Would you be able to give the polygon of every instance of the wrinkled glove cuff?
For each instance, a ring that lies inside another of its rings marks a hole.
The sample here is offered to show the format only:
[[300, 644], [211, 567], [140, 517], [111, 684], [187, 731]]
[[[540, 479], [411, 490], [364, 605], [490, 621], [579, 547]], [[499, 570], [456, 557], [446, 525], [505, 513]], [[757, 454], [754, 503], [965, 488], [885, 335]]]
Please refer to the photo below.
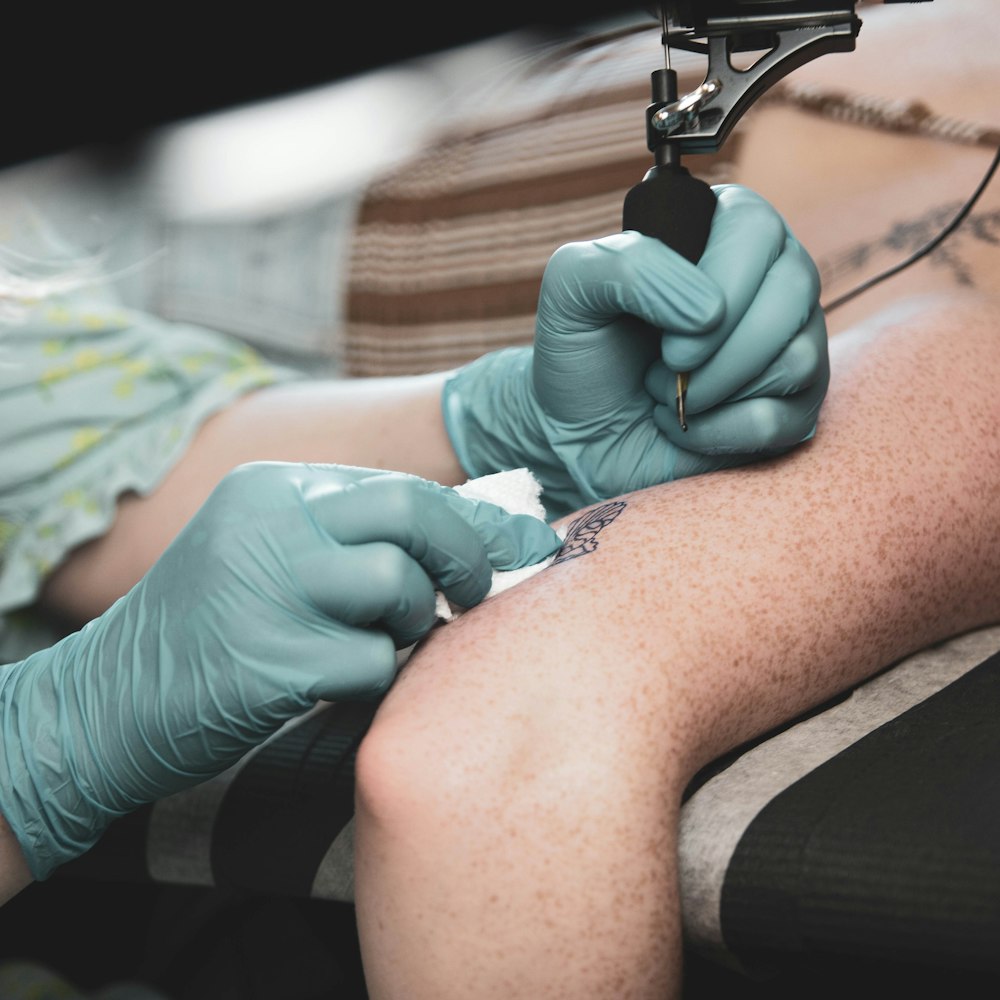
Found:
[[470, 479], [518, 468], [528, 468], [543, 485], [542, 501], [550, 518], [578, 509], [581, 495], [565, 465], [551, 445], [545, 432], [544, 418], [532, 389], [532, 347], [513, 347], [490, 353], [453, 372], [446, 380], [442, 393], [442, 410], [445, 426], [457, 458]]
[[[76, 775], [61, 750], [58, 719], [59, 703], [51, 662], [76, 636], [70, 636], [51, 649], [42, 651], [23, 661], [0, 668], [0, 809], [17, 840], [35, 881], [47, 879], [57, 867], [89, 849], [117, 814], [98, 809], [82, 789], [76, 790]], [[73, 803], [70, 808], [56, 809], [49, 808], [56, 798]], [[52, 709], [40, 719], [39, 703]]]

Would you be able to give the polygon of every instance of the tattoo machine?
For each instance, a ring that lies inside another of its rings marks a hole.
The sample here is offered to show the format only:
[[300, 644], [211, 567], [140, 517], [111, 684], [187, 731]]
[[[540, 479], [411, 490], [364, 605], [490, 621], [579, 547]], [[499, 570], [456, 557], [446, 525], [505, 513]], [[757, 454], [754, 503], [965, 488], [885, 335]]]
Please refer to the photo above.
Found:
[[[716, 202], [710, 186], [681, 166], [681, 153], [717, 152], [740, 118], [762, 94], [791, 71], [825, 53], [853, 51], [862, 23], [855, 10], [863, 0], [665, 0], [657, 6], [666, 66], [651, 75], [652, 102], [646, 107], [646, 138], [655, 163], [627, 194], [623, 206], [623, 228], [657, 238], [695, 264], [706, 246]], [[704, 82], [691, 92], [679, 97], [677, 73], [670, 66], [671, 47], [707, 55], [707, 70]], [[677, 410], [681, 428], [687, 429], [685, 409], [688, 374], [677, 374]], [[762, 54], [747, 68], [736, 68], [731, 57], [739, 53]], [[883, 2], [927, 2], [923, 0], [883, 0]]]

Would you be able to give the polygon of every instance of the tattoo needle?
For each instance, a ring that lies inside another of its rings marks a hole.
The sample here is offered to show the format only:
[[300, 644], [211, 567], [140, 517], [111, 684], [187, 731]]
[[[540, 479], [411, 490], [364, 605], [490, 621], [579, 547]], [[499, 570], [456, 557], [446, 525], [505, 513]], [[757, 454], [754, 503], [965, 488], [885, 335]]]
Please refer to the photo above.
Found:
[[[686, 396], [688, 380], [688, 373], [679, 372], [676, 376], [676, 400], [678, 419], [682, 430], [686, 432], [688, 428], [686, 420]], [[661, 29], [661, 42], [664, 50], [665, 68], [669, 76], [671, 69], [671, 61], [669, 41], [669, 29], [666, 3], [660, 3]]]
[[686, 420], [686, 396], [688, 380], [688, 374], [681, 372], [676, 374], [676, 397], [678, 418], [682, 430], [686, 432], [688, 428]]

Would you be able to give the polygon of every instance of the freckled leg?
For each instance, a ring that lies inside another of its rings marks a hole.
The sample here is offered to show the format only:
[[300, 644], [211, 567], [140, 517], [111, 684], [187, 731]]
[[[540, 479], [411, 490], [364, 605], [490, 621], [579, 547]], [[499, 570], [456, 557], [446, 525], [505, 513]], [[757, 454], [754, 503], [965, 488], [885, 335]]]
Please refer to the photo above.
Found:
[[985, 300], [929, 300], [833, 340], [834, 379], [816, 438], [791, 456], [630, 495], [622, 512], [598, 534], [596, 550], [557, 565], [435, 632], [410, 661], [361, 748], [358, 762], [357, 889], [359, 925], [371, 997], [382, 998], [658, 998], [676, 996], [681, 969], [675, 863], [677, 813], [683, 787], [698, 768], [728, 749], [933, 641], [1000, 618], [1000, 402], [1000, 309]]

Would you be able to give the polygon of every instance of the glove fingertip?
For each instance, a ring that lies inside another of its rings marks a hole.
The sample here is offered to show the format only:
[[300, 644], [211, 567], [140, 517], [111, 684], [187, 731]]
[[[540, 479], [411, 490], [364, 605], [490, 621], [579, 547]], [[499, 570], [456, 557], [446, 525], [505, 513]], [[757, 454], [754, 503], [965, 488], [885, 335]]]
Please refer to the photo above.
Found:
[[665, 336], [661, 340], [661, 357], [671, 372], [690, 372], [702, 366], [718, 348], [717, 338]]
[[486, 596], [490, 589], [492, 582], [492, 574], [487, 563], [472, 570], [459, 581], [446, 585], [442, 585], [442, 592], [451, 604], [464, 608], [470, 608], [479, 604]]
[[541, 561], [559, 549], [561, 541], [555, 531], [543, 520], [532, 515], [520, 513], [512, 514], [498, 508], [494, 508], [487, 523], [481, 518], [476, 525], [482, 535], [488, 563], [492, 569], [504, 571], [523, 567]]
[[494, 569], [503, 570], [518, 569], [541, 561], [556, 553], [563, 543], [556, 531], [544, 521], [530, 515], [516, 514], [510, 515], [504, 529], [497, 537], [502, 544], [488, 548], [488, 557]]
[[703, 275], [705, 282], [699, 292], [698, 304], [701, 308], [702, 332], [708, 332], [715, 329], [724, 320], [726, 313], [726, 299], [723, 291], [716, 282], [703, 272], [697, 272]]
[[726, 316], [726, 301], [724, 292], [709, 274], [682, 259], [673, 263], [676, 269], [682, 265], [686, 268], [682, 280], [658, 285], [658, 291], [667, 298], [662, 302], [666, 312], [660, 325], [666, 330], [675, 330], [687, 335], [702, 335], [716, 328]]
[[317, 697], [330, 701], [341, 701], [347, 698], [370, 700], [380, 698], [391, 686], [399, 670], [400, 660], [397, 650], [397, 642], [386, 632], [374, 628], [356, 632], [353, 643], [350, 665], [339, 664], [321, 684], [317, 685]]

